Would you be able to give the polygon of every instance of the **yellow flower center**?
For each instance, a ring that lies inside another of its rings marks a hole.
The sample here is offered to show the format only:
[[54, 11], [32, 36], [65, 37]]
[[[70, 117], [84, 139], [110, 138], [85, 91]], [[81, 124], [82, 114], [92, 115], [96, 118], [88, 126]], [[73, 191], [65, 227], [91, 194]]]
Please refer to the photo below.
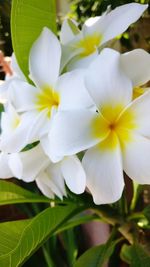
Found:
[[126, 142], [129, 142], [133, 140], [132, 131], [133, 129], [137, 128], [137, 126], [135, 120], [135, 115], [132, 111], [128, 109], [123, 111], [123, 106], [119, 105], [115, 106], [114, 108], [108, 104], [101, 109], [101, 114], [98, 115], [92, 122], [91, 128], [93, 137], [105, 139], [98, 145], [102, 149], [108, 149], [110, 150], [115, 149], [118, 144], [119, 141], [122, 149], [123, 149], [124, 146]]
[[88, 56], [89, 55], [96, 51], [96, 50], [100, 43], [102, 39], [102, 36], [100, 34], [96, 33], [95, 33], [92, 35], [86, 36], [85, 38], [79, 41], [76, 45], [77, 48], [81, 48], [82, 50], [81, 54], [79, 55], [82, 57]]
[[52, 107], [53, 107], [57, 108], [59, 104], [60, 101], [59, 94], [53, 90], [53, 89], [48, 86], [44, 86], [46, 87], [42, 88], [41, 92], [37, 94], [36, 105], [36, 106], [39, 111], [44, 111], [42, 110], [47, 109], [48, 113], [48, 117], [52, 116], [51, 115], [51, 111]]

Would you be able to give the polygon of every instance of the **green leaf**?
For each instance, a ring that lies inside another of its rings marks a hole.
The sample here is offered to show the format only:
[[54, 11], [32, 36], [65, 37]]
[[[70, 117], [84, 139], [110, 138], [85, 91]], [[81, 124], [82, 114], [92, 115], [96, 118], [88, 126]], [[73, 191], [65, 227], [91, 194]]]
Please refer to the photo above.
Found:
[[121, 258], [131, 266], [129, 267], [149, 267], [150, 265], [150, 255], [144, 247], [144, 246], [137, 244], [135, 244], [131, 246], [125, 245], [124, 244], [121, 250]]
[[148, 205], [143, 211], [144, 216], [146, 217], [149, 222], [150, 222], [150, 205]]
[[11, 29], [13, 48], [19, 65], [26, 77], [28, 78], [28, 64], [29, 52], [34, 41], [36, 40], [45, 25], [54, 32], [56, 32], [56, 11], [55, 0], [46, 0], [42, 1], [32, 0], [12, 0], [11, 19]]
[[5, 180], [0, 180], [0, 205], [12, 204], [19, 203], [31, 203], [35, 202], [42, 203], [42, 202], [49, 203], [50, 201], [51, 200], [46, 197], [33, 193], [11, 182], [3, 181]]
[[49, 237], [56, 232], [57, 229], [61, 226], [76, 213], [77, 213], [81, 210], [74, 205], [70, 205], [66, 206], [58, 206], [53, 208], [49, 208], [40, 213], [35, 217], [33, 219], [27, 220], [18, 221], [2, 223], [0, 225], [0, 267], [17, 267], [21, 266], [43, 243]]
[[80, 217], [71, 218], [71, 220], [70, 220], [61, 228], [59, 228], [58, 233], [63, 231], [68, 230], [75, 227], [80, 225], [83, 224], [84, 224], [91, 221], [100, 221], [100, 218], [96, 215], [84, 215], [86, 214], [82, 215], [84, 214], [80, 215]]
[[74, 266], [75, 267], [84, 267], [82, 266], [91, 267], [103, 267], [104, 263], [105, 264], [112, 254], [115, 248], [115, 247], [120, 240], [119, 238], [119, 240], [108, 242], [105, 244], [98, 246], [93, 247], [85, 252], [76, 262]]

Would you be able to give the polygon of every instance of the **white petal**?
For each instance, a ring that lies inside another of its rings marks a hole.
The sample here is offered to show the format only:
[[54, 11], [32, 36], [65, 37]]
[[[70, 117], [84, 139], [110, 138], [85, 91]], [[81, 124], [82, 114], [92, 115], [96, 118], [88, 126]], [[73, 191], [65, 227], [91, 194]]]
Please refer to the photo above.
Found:
[[66, 110], [76, 109], [80, 109], [90, 107], [94, 105], [94, 104], [84, 84], [84, 74], [85, 74], [84, 70], [80, 69], [82, 70], [77, 70], [70, 72], [66, 73], [59, 78], [57, 87], [60, 93], [60, 97], [61, 101], [60, 102], [59, 109]]
[[86, 185], [86, 176], [83, 168], [80, 161], [77, 156], [71, 156], [69, 157], [65, 157], [61, 162], [61, 168], [63, 176], [68, 187], [71, 191], [77, 194], [80, 194], [84, 192]]
[[[60, 36], [60, 40], [63, 45], [64, 45], [71, 41], [78, 32], [79, 34], [79, 28], [78, 30], [77, 22], [72, 19], [65, 19], [63, 22], [61, 29]], [[72, 26], [72, 27], [70, 26], [71, 24]]]
[[57, 113], [53, 121], [52, 127], [49, 134], [50, 149], [51, 153], [51, 158], [54, 162], [57, 161], [57, 156], [73, 155], [80, 151], [84, 150], [98, 143], [100, 139], [102, 139], [106, 136], [98, 137], [94, 137], [91, 128], [91, 124], [93, 121], [98, 115], [96, 112], [88, 110], [74, 110], [76, 111], [71, 111], [65, 112], [62, 111]]
[[143, 84], [144, 84], [150, 80], [150, 54], [144, 50], [142, 49], [136, 49], [132, 51], [121, 55], [121, 66], [125, 72], [128, 77], [132, 80], [133, 84], [133, 86], [139, 86]]
[[38, 187], [45, 196], [51, 199], [55, 198], [54, 197], [54, 195], [52, 191], [49, 187], [50, 186], [47, 186], [44, 182], [45, 176], [47, 179], [47, 174], [45, 172], [41, 172], [40, 174], [41, 175], [37, 177], [36, 180], [35, 180]]
[[98, 50], [97, 50], [88, 56], [82, 57], [79, 55], [76, 56], [68, 63], [67, 68], [68, 71], [76, 69], [85, 68], [85, 69], [91, 64], [93, 60], [97, 58], [98, 54]]
[[11, 134], [14, 130], [15, 126], [18, 121], [19, 124], [20, 117], [12, 105], [10, 103], [6, 105], [5, 106], [5, 112], [2, 112], [1, 119], [1, 129], [3, 134], [6, 135], [10, 133]]
[[29, 58], [29, 62], [30, 76], [37, 86], [41, 88], [48, 85], [49, 86], [54, 87], [58, 77], [59, 73], [60, 63], [61, 53], [61, 49], [60, 44], [57, 38], [48, 28], [44, 28], [41, 34], [37, 40], [36, 40], [31, 49]]
[[13, 75], [17, 76], [17, 77], [22, 79], [22, 80], [26, 81], [26, 78], [23, 73], [18, 64], [15, 54], [13, 53], [11, 57], [11, 67], [13, 71]]
[[26, 82], [19, 80], [15, 80], [10, 84], [9, 91], [9, 96], [10, 100], [18, 112], [22, 112], [35, 109], [36, 97], [37, 93], [38, 94], [39, 91], [40, 90]]
[[130, 178], [136, 181], [140, 184], [150, 184], [150, 161], [149, 163], [150, 155], [150, 140], [137, 134], [134, 134], [133, 137], [133, 142], [131, 142], [127, 143], [124, 147], [123, 154], [123, 166], [125, 171]]
[[14, 78], [11, 78], [7, 80], [2, 82], [1, 84], [0, 82], [0, 103], [4, 104], [8, 102], [9, 98], [8, 95], [9, 87], [11, 84], [12, 80], [14, 80]]
[[[25, 113], [21, 116], [20, 123], [10, 131], [6, 132], [7, 131], [2, 131], [0, 142], [0, 148], [3, 152], [14, 153], [21, 151], [28, 143], [31, 143], [36, 140], [31, 140], [33, 139], [31, 138], [36, 136], [31, 136], [30, 133], [33, 127], [34, 123], [35, 123], [36, 115], [34, 112], [28, 112], [26, 113]], [[3, 124], [4, 126], [4, 121]]]
[[126, 116], [126, 113], [131, 112], [132, 115], [133, 113], [134, 118], [134, 122], [136, 127], [134, 127], [134, 131], [135, 131], [147, 137], [150, 137], [150, 90], [149, 90], [141, 96], [135, 99], [129, 106], [125, 111], [123, 114], [123, 116]]
[[[42, 135], [44, 136], [40, 137], [40, 143], [44, 151], [44, 152], [49, 158], [51, 161], [51, 151], [50, 146], [49, 139], [48, 135]], [[63, 159], [63, 156], [59, 157], [56, 159], [56, 163], [57, 162]]]
[[[83, 160], [83, 166], [85, 170], [87, 177], [87, 186], [90, 191], [92, 194], [95, 204], [103, 204], [112, 203], [118, 200], [121, 196], [123, 189], [124, 185], [123, 176], [122, 162], [119, 143], [116, 139], [118, 143], [115, 149], [104, 149], [99, 145], [95, 146], [95, 147], [90, 149], [86, 152], [84, 157]], [[106, 141], [103, 142], [107, 142], [107, 139]]]
[[70, 43], [67, 44], [69, 45], [62, 45], [62, 55], [61, 62], [60, 73], [62, 73], [65, 68], [72, 58], [81, 53], [81, 49], [76, 47], [75, 44], [80, 41], [83, 37], [82, 34], [78, 34]]
[[96, 21], [89, 26], [87, 23], [87, 28], [84, 27], [84, 32], [86, 32], [86, 34], [91, 34], [95, 32], [99, 32], [102, 36], [102, 40], [101, 44], [102, 44], [112, 39], [122, 33], [133, 23], [139, 19], [143, 12], [147, 9], [148, 5], [143, 5], [135, 3], [131, 3], [129, 4], [123, 5], [116, 8], [107, 14], [105, 14]]
[[23, 168], [21, 177], [18, 177], [26, 182], [30, 182], [36, 179], [36, 178], [39, 174], [41, 171], [45, 170], [49, 163], [50, 162], [49, 159], [44, 153], [40, 145], [37, 146], [27, 151], [19, 153]]
[[13, 154], [9, 154], [8, 157], [8, 164], [13, 174], [16, 178], [20, 178], [22, 175], [23, 168], [22, 163], [20, 158], [19, 153], [11, 153]]
[[85, 78], [85, 83], [88, 90], [94, 102], [97, 106], [97, 108], [101, 108], [104, 106], [109, 105], [113, 107], [119, 104], [120, 105], [124, 108], [131, 101], [132, 97], [132, 86], [131, 82], [124, 74], [121, 70], [120, 65], [120, 55], [117, 51], [110, 49], [105, 48], [101, 53], [97, 58], [97, 59], [93, 61], [87, 71]]
[[62, 196], [66, 196], [66, 193], [64, 181], [61, 170], [61, 166], [60, 163], [54, 164], [52, 163], [51, 162], [45, 171], [46, 175], [47, 173], [47, 179], [45, 175], [44, 182], [61, 200], [64, 197]]
[[28, 131], [28, 139], [31, 143], [31, 141], [35, 141], [39, 140], [42, 136], [48, 133], [50, 126], [51, 121], [50, 120], [47, 115], [47, 113], [48, 113], [46, 109], [38, 113], [34, 112], [32, 113], [30, 112], [33, 118], [34, 115], [34, 120], [32, 120], [32, 123]]
[[13, 174], [8, 164], [8, 154], [2, 153], [0, 153], [0, 177], [1, 179], [12, 178], [13, 176]]

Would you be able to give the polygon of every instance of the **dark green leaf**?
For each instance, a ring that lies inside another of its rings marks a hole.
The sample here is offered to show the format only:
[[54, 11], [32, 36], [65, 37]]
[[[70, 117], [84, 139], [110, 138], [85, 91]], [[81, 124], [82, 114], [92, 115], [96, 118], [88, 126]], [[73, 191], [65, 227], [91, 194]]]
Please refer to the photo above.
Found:
[[82, 266], [91, 267], [101, 267], [105, 264], [112, 254], [115, 248], [115, 247], [120, 240], [115, 240], [117, 241], [106, 242], [108, 243], [98, 246], [94, 247], [86, 251], [77, 261], [74, 266], [75, 267], [84, 267]]
[[121, 252], [121, 258], [126, 262], [130, 264], [130, 267], [149, 267], [150, 265], [150, 254], [144, 247], [144, 246], [137, 244], [135, 244], [131, 246], [125, 245], [123, 246]]
[[150, 223], [150, 205], [148, 205], [143, 211], [143, 213]]

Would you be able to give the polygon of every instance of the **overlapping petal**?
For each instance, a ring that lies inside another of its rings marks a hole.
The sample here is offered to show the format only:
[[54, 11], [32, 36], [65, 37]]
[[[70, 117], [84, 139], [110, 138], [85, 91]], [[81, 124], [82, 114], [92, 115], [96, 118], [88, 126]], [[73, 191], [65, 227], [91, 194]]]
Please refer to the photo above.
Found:
[[67, 110], [87, 108], [93, 106], [94, 106], [94, 104], [89, 94], [86, 89], [84, 82], [84, 77], [85, 71], [81, 69], [77, 70], [75, 70], [71, 72], [68, 72], [61, 76], [60, 77], [58, 81], [57, 88], [60, 94], [60, 101], [59, 110]]
[[126, 74], [131, 80], [133, 84], [134, 87], [137, 86], [143, 85], [144, 84], [150, 80], [150, 54], [144, 50], [142, 49], [136, 49], [132, 51], [121, 55], [120, 59], [121, 61], [121, 66], [123, 70]]
[[33, 86], [28, 83], [21, 80], [13, 80], [10, 85], [9, 92], [9, 98], [11, 102], [18, 112], [22, 112], [26, 111], [33, 110], [35, 109], [36, 97], [37, 93], [41, 91], [37, 88]]
[[64, 45], [73, 40], [76, 34], [78, 34], [80, 32], [77, 25], [77, 22], [72, 19], [65, 19], [62, 24], [61, 30], [60, 33], [60, 40], [63, 45]]
[[141, 96], [135, 99], [128, 107], [121, 116], [126, 117], [126, 114], [130, 113], [133, 115], [135, 127], [133, 127], [134, 132], [138, 132], [137, 133], [147, 137], [150, 138], [150, 90], [149, 90]]
[[132, 179], [136, 181], [140, 184], [150, 184], [150, 166], [149, 162], [150, 156], [150, 139], [135, 133], [134, 135], [133, 133], [133, 142], [128, 143], [124, 146], [123, 153], [123, 163], [124, 169], [128, 176]]
[[56, 82], [59, 74], [60, 65], [61, 53], [61, 49], [60, 44], [57, 38], [49, 29], [45, 27], [42, 32], [38, 39], [36, 40], [31, 49], [29, 59], [29, 64], [30, 76], [36, 85], [36, 86], [41, 88], [45, 86], [55, 87]]
[[86, 185], [86, 176], [83, 168], [80, 161], [77, 156], [68, 156], [70, 157], [65, 157], [61, 162], [61, 168], [63, 176], [68, 187], [71, 191], [77, 194], [80, 194], [84, 192]]
[[87, 73], [85, 77], [85, 83], [86, 87], [94, 102], [100, 110], [107, 105], [113, 108], [117, 105], [124, 107], [131, 102], [132, 96], [132, 85], [130, 80], [125, 76], [120, 67], [120, 54], [114, 50], [105, 48], [93, 63], [90, 66], [87, 70]]
[[19, 153], [19, 155], [22, 165], [22, 173], [19, 175], [18, 176], [16, 172], [16, 177], [21, 179], [25, 181], [26, 182], [30, 182], [35, 180], [39, 173], [43, 171], [47, 167], [49, 163], [49, 159], [44, 153], [40, 145], [37, 145], [37, 146], [27, 151]]
[[[101, 204], [112, 203], [118, 200], [121, 196], [124, 187], [123, 172], [121, 152], [119, 142], [117, 136], [113, 136], [111, 140], [106, 140], [100, 144], [88, 150], [85, 154], [83, 160], [83, 165], [86, 172], [87, 178], [87, 186], [91, 193], [96, 204]], [[107, 146], [107, 142], [116, 142], [115, 150]]]
[[[94, 136], [93, 131], [92, 133], [91, 127], [93, 120], [99, 116], [95, 111], [87, 110], [75, 110], [73, 111], [69, 110], [71, 111], [58, 112], [55, 117], [49, 134], [49, 138], [51, 159], [55, 162], [58, 158], [58, 156], [73, 155], [78, 152], [86, 149], [93, 146], [99, 142], [101, 140], [105, 138], [105, 137], [108, 133], [107, 131], [101, 132], [103, 133], [98, 136]], [[102, 122], [103, 122], [103, 118], [101, 117]]]

